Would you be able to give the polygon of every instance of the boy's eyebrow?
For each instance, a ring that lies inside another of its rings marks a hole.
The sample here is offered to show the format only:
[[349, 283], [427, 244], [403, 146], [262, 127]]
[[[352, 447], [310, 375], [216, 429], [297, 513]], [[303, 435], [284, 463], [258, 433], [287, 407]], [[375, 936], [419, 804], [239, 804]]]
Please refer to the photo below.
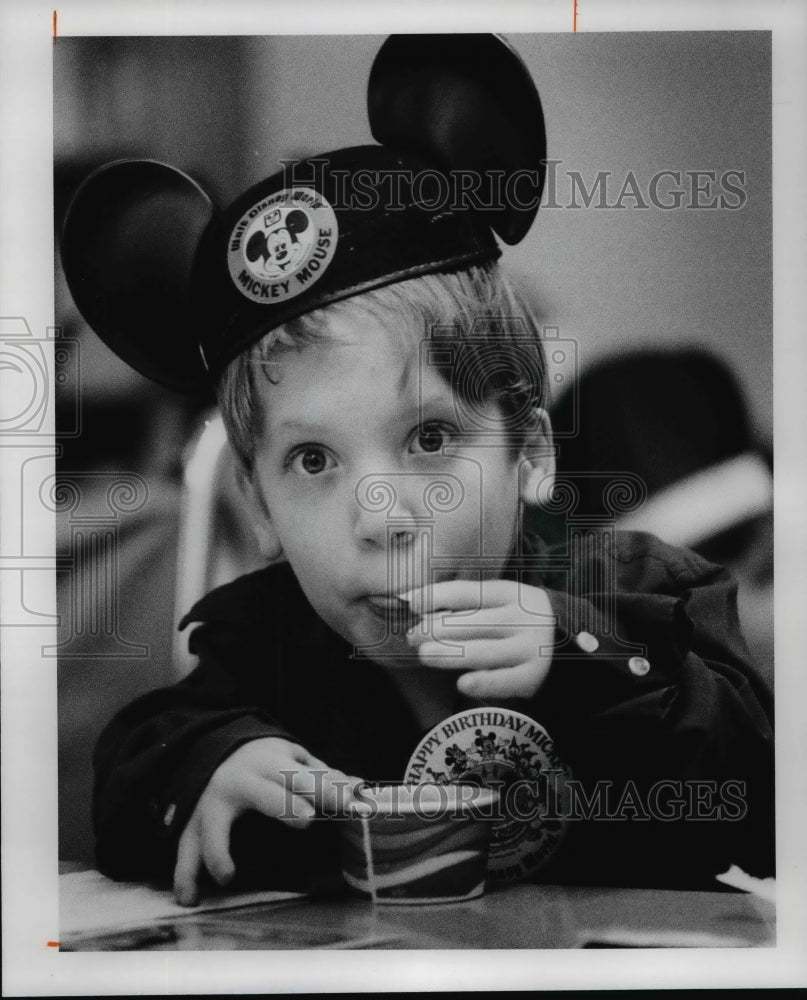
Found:
[[301, 431], [320, 431], [329, 429], [328, 425], [308, 421], [289, 418], [281, 421], [277, 426], [277, 430], [285, 429]]
[[[403, 412], [396, 415], [395, 422], [410, 420], [416, 421], [423, 411], [428, 409], [443, 410], [454, 413], [453, 399], [446, 399], [441, 394], [422, 398], [408, 407]], [[325, 431], [334, 429], [332, 424], [303, 418], [290, 417], [280, 420], [277, 426], [277, 430], [311, 431]]]
[[414, 362], [414, 358], [410, 356], [405, 359], [401, 373], [398, 380], [398, 389], [399, 393], [403, 393], [411, 381]]

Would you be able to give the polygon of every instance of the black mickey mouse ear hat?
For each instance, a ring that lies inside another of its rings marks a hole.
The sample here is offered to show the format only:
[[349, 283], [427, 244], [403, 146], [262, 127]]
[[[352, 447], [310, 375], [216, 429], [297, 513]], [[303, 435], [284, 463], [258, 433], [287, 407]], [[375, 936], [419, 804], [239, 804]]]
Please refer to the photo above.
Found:
[[204, 191], [183, 172], [153, 161], [118, 161], [96, 170], [80, 187], [67, 211], [61, 244], [63, 267], [76, 305], [95, 332], [128, 364], [161, 385], [188, 393], [209, 388], [231, 360], [266, 333], [289, 320], [340, 299], [423, 274], [449, 271], [496, 259], [501, 254], [494, 233], [509, 245], [521, 241], [536, 216], [545, 176], [545, 133], [540, 99], [527, 69], [506, 41], [493, 35], [391, 36], [377, 54], [368, 85], [368, 119], [377, 144], [341, 149], [292, 164], [248, 190], [223, 212], [217, 211]]

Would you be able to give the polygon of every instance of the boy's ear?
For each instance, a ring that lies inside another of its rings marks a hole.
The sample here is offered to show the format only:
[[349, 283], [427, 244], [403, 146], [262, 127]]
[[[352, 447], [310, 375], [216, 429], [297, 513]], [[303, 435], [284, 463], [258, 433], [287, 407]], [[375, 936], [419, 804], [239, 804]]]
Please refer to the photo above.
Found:
[[531, 428], [529, 436], [521, 447], [520, 460], [520, 495], [523, 502], [532, 506], [538, 506], [551, 498], [555, 474], [555, 452], [550, 418], [546, 410], [537, 406], [533, 411]]
[[261, 556], [269, 562], [277, 562], [283, 555], [283, 549], [274, 527], [269, 511], [259, 487], [252, 476], [245, 471], [239, 469], [237, 477], [241, 492], [246, 503], [251, 524]]

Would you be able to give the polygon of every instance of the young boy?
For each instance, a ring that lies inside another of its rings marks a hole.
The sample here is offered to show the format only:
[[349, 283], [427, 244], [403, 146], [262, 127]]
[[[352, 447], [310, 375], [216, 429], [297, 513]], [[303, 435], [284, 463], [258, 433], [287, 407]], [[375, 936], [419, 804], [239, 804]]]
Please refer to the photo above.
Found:
[[[423, 161], [374, 146], [322, 157], [310, 183], [279, 174], [250, 190], [207, 232], [195, 259], [196, 337], [212, 374], [266, 568], [208, 594], [184, 618], [199, 665], [186, 680], [140, 699], [113, 719], [97, 746], [94, 813], [99, 868], [115, 878], [172, 877], [179, 901], [195, 903], [206, 879], [299, 888], [316, 885], [336, 869], [337, 815], [360, 781], [401, 781], [410, 755], [425, 731], [460, 709], [481, 705], [515, 707], [545, 726], [582, 789], [592, 796], [540, 878], [568, 882], [699, 886], [733, 863], [760, 875], [772, 867], [772, 742], [769, 695], [750, 667], [734, 609], [734, 586], [723, 570], [645, 535], [617, 535], [614, 544], [550, 549], [527, 529], [528, 511], [551, 497], [554, 460], [541, 341], [535, 320], [498, 271], [498, 250], [485, 213], [425, 206], [410, 178]], [[409, 169], [394, 212], [384, 201], [349, 205], [336, 185], [370, 170], [377, 190]], [[603, 789], [615, 792], [618, 815], [593, 802]]]

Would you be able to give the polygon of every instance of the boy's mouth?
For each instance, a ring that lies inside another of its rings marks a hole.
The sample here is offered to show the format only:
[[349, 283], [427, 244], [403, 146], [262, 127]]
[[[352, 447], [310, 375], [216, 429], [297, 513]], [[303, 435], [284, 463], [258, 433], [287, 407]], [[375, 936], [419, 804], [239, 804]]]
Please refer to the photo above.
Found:
[[407, 629], [417, 624], [421, 618], [412, 611], [408, 602], [403, 599], [393, 595], [372, 595], [365, 598], [365, 603], [373, 615], [380, 620], [397, 626], [403, 629]]

